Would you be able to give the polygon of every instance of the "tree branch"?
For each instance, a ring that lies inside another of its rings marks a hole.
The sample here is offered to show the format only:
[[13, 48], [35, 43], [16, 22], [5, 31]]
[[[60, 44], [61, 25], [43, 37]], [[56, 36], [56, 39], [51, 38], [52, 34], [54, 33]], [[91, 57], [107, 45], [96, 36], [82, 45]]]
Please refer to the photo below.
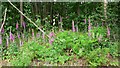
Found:
[[7, 7], [5, 10], [4, 19], [0, 29], [0, 34], [5, 23], [6, 17]]

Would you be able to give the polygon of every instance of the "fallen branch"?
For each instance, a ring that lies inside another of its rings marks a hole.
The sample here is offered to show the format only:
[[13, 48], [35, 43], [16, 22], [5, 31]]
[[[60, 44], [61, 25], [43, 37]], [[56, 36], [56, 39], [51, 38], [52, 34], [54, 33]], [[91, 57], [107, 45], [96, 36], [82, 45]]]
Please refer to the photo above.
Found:
[[[29, 18], [24, 14], [14, 5], [10, 2], [10, 0], [7, 1], [10, 3], [18, 12], [19, 10], [19, 14], [20, 12], [25, 18], [29, 20], [29, 22], [30, 22], [38, 29], [43, 33], [45, 34], [45, 32], [40, 28]], [[49, 37], [48, 34], [47, 36]]]
[[3, 22], [0, 29], [0, 34], [5, 23], [6, 17], [7, 8], [6, 7], [5, 12]]

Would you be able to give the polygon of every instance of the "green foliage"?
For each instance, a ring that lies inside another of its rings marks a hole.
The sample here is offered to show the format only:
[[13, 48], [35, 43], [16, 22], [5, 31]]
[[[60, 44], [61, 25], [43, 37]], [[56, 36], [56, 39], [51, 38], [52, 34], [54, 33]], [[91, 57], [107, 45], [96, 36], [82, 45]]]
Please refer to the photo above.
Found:
[[[24, 44], [20, 49], [19, 53], [17, 55], [14, 59], [10, 61], [12, 65], [17, 66], [28, 66], [33, 58], [34, 58], [35, 54], [34, 52], [37, 48], [38, 44], [33, 41], [34, 42], [29, 42]], [[36, 47], [34, 47], [35, 44]]]
[[102, 48], [96, 48], [98, 49], [94, 49], [94, 50], [89, 52], [86, 56], [87, 59], [90, 64], [90, 65], [95, 66], [106, 65], [108, 60], [108, 58], [106, 58], [106, 57], [109, 52], [109, 48], [105, 48], [101, 49]]
[[13, 43], [9, 45], [7, 49], [3, 50], [3, 57], [1, 58], [6, 59], [4, 58], [8, 59], [12, 59], [18, 54], [19, 50], [18, 44], [17, 46], [16, 43]]

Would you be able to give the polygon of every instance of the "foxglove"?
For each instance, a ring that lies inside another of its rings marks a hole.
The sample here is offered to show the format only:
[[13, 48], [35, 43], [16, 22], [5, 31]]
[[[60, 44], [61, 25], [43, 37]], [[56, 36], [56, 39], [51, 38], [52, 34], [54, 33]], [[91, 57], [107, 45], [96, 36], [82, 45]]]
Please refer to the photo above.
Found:
[[14, 37], [11, 32], [10, 30], [10, 40], [14, 42]]
[[50, 38], [54, 36], [55, 36], [53, 32], [50, 32], [49, 36]]
[[52, 46], [53, 41], [54, 43], [54, 38], [50, 39], [49, 38], [49, 42]]
[[54, 37], [55, 36], [54, 32], [50, 32], [49, 35], [49, 43], [52, 44], [54, 40], [53, 36]]
[[38, 34], [37, 32], [36, 37], [39, 38], [40, 36], [39, 32]]
[[4, 28], [2, 28], [1, 32], [3, 35], [4, 31]]
[[107, 35], [109, 38], [110, 34], [110, 29], [107, 25]]
[[18, 21], [16, 24], [16, 28], [17, 30], [19, 26], [18, 25]]
[[18, 39], [20, 39], [20, 35], [21, 34], [17, 33]]
[[24, 22], [22, 22], [22, 26], [24, 27], [25, 30], [26, 24], [25, 22]]
[[75, 32], [74, 21], [72, 19], [72, 31]]
[[34, 40], [34, 30], [32, 28], [32, 37]]

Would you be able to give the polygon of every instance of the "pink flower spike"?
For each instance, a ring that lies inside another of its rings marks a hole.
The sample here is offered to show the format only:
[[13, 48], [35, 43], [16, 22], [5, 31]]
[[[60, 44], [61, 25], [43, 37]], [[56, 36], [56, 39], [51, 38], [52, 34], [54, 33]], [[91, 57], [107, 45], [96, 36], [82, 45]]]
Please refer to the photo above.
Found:
[[2, 28], [1, 32], [3, 35], [4, 31], [4, 28]]
[[25, 21], [24, 23], [23, 21], [22, 25], [24, 28], [25, 30], [26, 25]]
[[34, 30], [32, 28], [32, 37], [34, 40]]
[[75, 32], [74, 21], [72, 19], [72, 31]]
[[16, 29], [18, 29], [18, 21], [16, 24]]
[[10, 40], [13, 41], [14, 41], [14, 37], [11, 32], [10, 30]]
[[50, 39], [49, 38], [49, 42], [52, 46], [53, 41], [54, 43], [54, 38]]
[[40, 36], [39, 32], [38, 34], [37, 32], [36, 37], [39, 38]]
[[110, 29], [107, 25], [107, 35], [109, 38], [110, 34]]
[[17, 33], [18, 39], [20, 39], [20, 35], [21, 34]]
[[54, 36], [55, 36], [54, 32], [50, 32], [49, 36], [50, 38]]

